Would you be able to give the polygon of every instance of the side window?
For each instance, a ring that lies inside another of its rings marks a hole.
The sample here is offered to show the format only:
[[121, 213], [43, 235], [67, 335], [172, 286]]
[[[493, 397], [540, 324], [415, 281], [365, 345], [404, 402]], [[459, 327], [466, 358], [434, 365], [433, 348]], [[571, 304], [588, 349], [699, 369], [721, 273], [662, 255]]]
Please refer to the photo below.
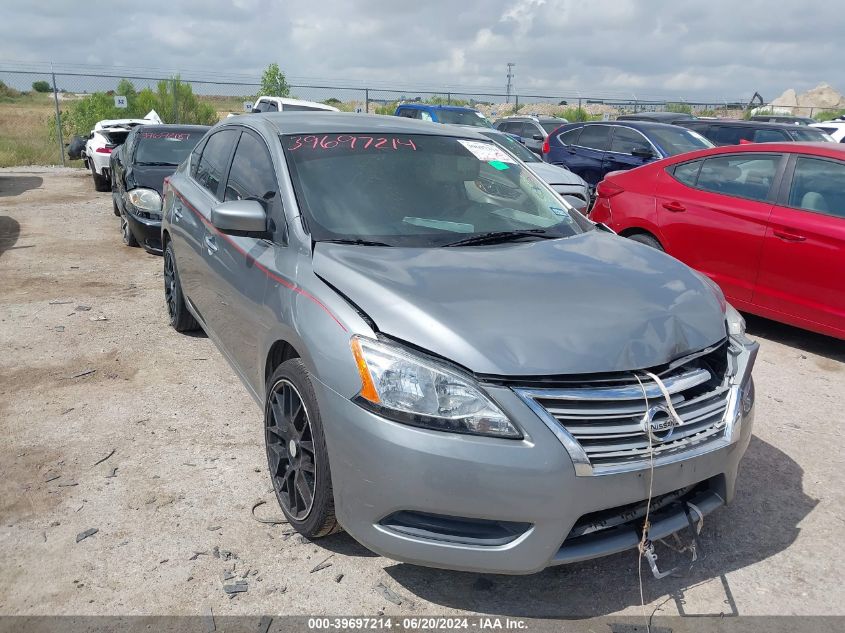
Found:
[[682, 183], [691, 187], [695, 187], [701, 165], [704, 162], [701, 160], [676, 165], [672, 173], [675, 179]]
[[224, 201], [247, 199], [252, 199], [267, 203], [275, 197], [278, 190], [278, 186], [270, 155], [264, 143], [248, 132], [243, 132], [236, 148], [224, 193]]
[[562, 144], [567, 145], [578, 145], [580, 135], [583, 127], [578, 127], [566, 131], [558, 135], [558, 139]]
[[708, 138], [716, 144], [727, 145], [738, 145], [742, 136], [742, 129], [738, 127], [714, 125], [711, 129]]
[[279, 108], [277, 104], [273, 101], [269, 101], [264, 104], [262, 111], [265, 112], [278, 112]]
[[599, 151], [604, 151], [609, 149], [610, 145], [610, 133], [611, 127], [606, 125], [585, 125], [579, 138], [578, 145]]
[[754, 132], [753, 141], [758, 143], [767, 142], [786, 142], [790, 140], [787, 134], [780, 130], [764, 129], [759, 129]]
[[819, 159], [802, 156], [797, 158], [793, 178], [791, 185], [788, 204], [792, 207], [825, 214], [836, 217], [845, 218], [845, 191], [841, 184], [845, 179], [845, 164], [837, 161]]
[[262, 100], [257, 100], [259, 101], [255, 102], [251, 111], [253, 113], [260, 113], [265, 111], [266, 102]]
[[716, 193], [760, 201], [765, 201], [768, 197], [780, 160], [780, 155], [750, 154], [720, 156], [704, 160], [696, 183], [697, 188]]
[[408, 108], [404, 108], [399, 111], [399, 116], [402, 117], [414, 119], [418, 118], [418, 111], [414, 109]]
[[636, 131], [630, 128], [619, 126], [614, 126], [612, 140], [610, 151], [625, 154], [631, 154], [634, 149], [639, 148], [646, 148], [650, 149], [650, 145], [643, 135]]
[[197, 171], [200, 160], [201, 155], [207, 141], [207, 137], [199, 142], [192, 152], [190, 158], [190, 173], [191, 177], [196, 178]]
[[432, 116], [429, 112], [422, 110], [418, 110], [417, 112], [419, 116], [417, 118], [421, 119], [421, 120], [430, 122], [434, 121], [433, 117]]
[[219, 184], [225, 173], [232, 146], [236, 139], [238, 132], [232, 129], [227, 129], [216, 133], [209, 137], [203, 150], [194, 176], [198, 183], [219, 199]]
[[499, 129], [506, 133], [520, 135], [520, 124], [517, 122], [505, 122], [500, 125]]
[[542, 131], [534, 124], [530, 122], [524, 122], [521, 126], [520, 136], [527, 139], [532, 140], [535, 135], [541, 135]]

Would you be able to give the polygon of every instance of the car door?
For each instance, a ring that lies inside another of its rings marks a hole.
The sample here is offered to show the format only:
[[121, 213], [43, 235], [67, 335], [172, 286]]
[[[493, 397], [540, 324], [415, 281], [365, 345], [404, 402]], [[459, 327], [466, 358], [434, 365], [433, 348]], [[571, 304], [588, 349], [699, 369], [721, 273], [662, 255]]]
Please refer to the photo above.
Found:
[[183, 197], [174, 199], [170, 220], [174, 231], [174, 239], [182, 242], [175, 244], [176, 262], [183, 290], [200, 314], [203, 321], [209, 326], [210, 308], [215, 305], [208, 278], [207, 262], [205, 254], [211, 234], [209, 228], [211, 207], [222, 200], [226, 173], [238, 134], [234, 128], [225, 128], [208, 137], [198, 156], [192, 156], [191, 175], [192, 187], [182, 193]]
[[545, 133], [539, 125], [530, 121], [521, 122], [519, 133], [526, 147], [536, 154], [541, 154], [543, 144], [545, 137]]
[[[619, 125], [621, 126], [613, 126], [610, 148], [605, 154], [603, 165], [604, 173], [619, 170], [628, 170], [650, 162], [655, 157], [659, 155], [648, 139], [641, 133], [635, 129]], [[647, 156], [650, 151], [652, 157]]]
[[748, 303], [752, 298], [758, 271], [763, 241], [775, 194], [775, 185], [782, 171], [783, 155], [746, 152], [729, 154], [678, 164], [673, 168], [660, 171], [655, 191], [662, 244], [667, 252], [716, 281], [730, 300]]
[[604, 177], [604, 156], [610, 145], [610, 138], [611, 126], [603, 124], [586, 124], [582, 128], [576, 145], [568, 145], [564, 151], [569, 154], [568, 158], [564, 155], [565, 164], [570, 170], [583, 178], [592, 188]]
[[771, 214], [765, 236], [759, 276], [753, 299], [753, 303], [769, 310], [845, 332], [845, 186], [845, 161], [805, 155], [793, 155], [788, 166], [779, 198]]
[[208, 318], [212, 320], [214, 332], [241, 375], [258, 394], [263, 392], [263, 364], [260, 357], [259, 344], [263, 337], [261, 316], [268, 277], [256, 263], [265, 252], [272, 251], [274, 243], [283, 242], [286, 229], [277, 180], [269, 150], [259, 135], [251, 130], [242, 129], [234, 152], [223, 192], [223, 203], [235, 200], [255, 200], [261, 203], [268, 215], [268, 233], [264, 235], [242, 235], [217, 232], [204, 252], [215, 304]]

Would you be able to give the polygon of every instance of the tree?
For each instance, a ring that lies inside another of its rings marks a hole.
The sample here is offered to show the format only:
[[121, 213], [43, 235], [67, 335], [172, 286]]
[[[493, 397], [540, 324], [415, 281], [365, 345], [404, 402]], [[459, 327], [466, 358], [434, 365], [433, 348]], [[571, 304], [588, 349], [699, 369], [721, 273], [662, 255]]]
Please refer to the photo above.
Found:
[[32, 83], [32, 87], [34, 91], [41, 93], [51, 92], [52, 88], [49, 82], [42, 80], [40, 81], [36, 81]]
[[218, 121], [218, 116], [216, 110], [211, 104], [199, 101], [193, 93], [191, 84], [182, 82], [178, 75], [168, 80], [158, 81], [155, 97], [155, 108], [162, 120], [171, 123], [184, 123], [208, 125], [212, 125]]
[[285, 75], [276, 63], [271, 63], [263, 73], [261, 81], [261, 90], [259, 96], [270, 96], [287, 97], [290, 93], [290, 88], [286, 81]]

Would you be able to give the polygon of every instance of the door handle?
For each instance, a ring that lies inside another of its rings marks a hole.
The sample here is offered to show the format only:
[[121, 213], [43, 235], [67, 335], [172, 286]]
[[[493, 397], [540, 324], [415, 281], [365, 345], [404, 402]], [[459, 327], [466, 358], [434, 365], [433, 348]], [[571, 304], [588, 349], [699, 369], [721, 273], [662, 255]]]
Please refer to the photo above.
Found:
[[686, 207], [680, 203], [676, 201], [668, 202], [661, 204], [665, 209], [671, 212], [682, 212], [686, 211]]
[[212, 235], [207, 234], [205, 237], [205, 244], [210, 255], [215, 253], [218, 249], [218, 245], [216, 243], [216, 238]]
[[780, 230], [774, 230], [773, 232], [775, 236], [784, 241], [791, 242], [802, 242], [806, 240], [806, 237], [801, 235], [795, 234]]

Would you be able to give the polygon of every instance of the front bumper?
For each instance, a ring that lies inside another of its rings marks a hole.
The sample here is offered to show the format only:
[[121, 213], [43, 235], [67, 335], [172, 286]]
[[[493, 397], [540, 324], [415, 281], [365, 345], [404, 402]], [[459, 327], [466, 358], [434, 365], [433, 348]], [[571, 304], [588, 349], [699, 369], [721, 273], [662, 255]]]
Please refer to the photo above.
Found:
[[155, 219], [146, 218], [134, 211], [130, 205], [124, 203], [124, 216], [128, 222], [131, 230], [137, 241], [149, 252], [155, 254], [162, 254], [161, 229], [161, 218]]
[[[519, 441], [450, 434], [410, 427], [387, 420], [364, 410], [316, 379], [314, 383], [327, 440], [337, 516], [344, 528], [366, 547], [389, 558], [421, 565], [477, 572], [524, 574], [536, 572], [548, 566], [589, 559], [635, 547], [640, 538], [633, 524], [564, 542], [580, 518], [608, 509], [632, 505], [649, 497], [649, 471], [644, 470], [589, 477], [577, 476], [573, 462], [555, 435], [513, 391], [504, 387], [487, 387], [487, 391], [527, 435]], [[733, 499], [738, 466], [750, 439], [754, 408], [741, 417], [735, 441], [705, 454], [655, 467], [653, 497], [700, 484], [692, 500], [704, 514]], [[508, 542], [481, 544], [465, 539], [461, 542], [396, 528], [389, 519], [397, 514], [456, 518], [522, 526]], [[651, 538], [661, 538], [688, 525], [685, 513], [665, 510], [652, 521]]]

